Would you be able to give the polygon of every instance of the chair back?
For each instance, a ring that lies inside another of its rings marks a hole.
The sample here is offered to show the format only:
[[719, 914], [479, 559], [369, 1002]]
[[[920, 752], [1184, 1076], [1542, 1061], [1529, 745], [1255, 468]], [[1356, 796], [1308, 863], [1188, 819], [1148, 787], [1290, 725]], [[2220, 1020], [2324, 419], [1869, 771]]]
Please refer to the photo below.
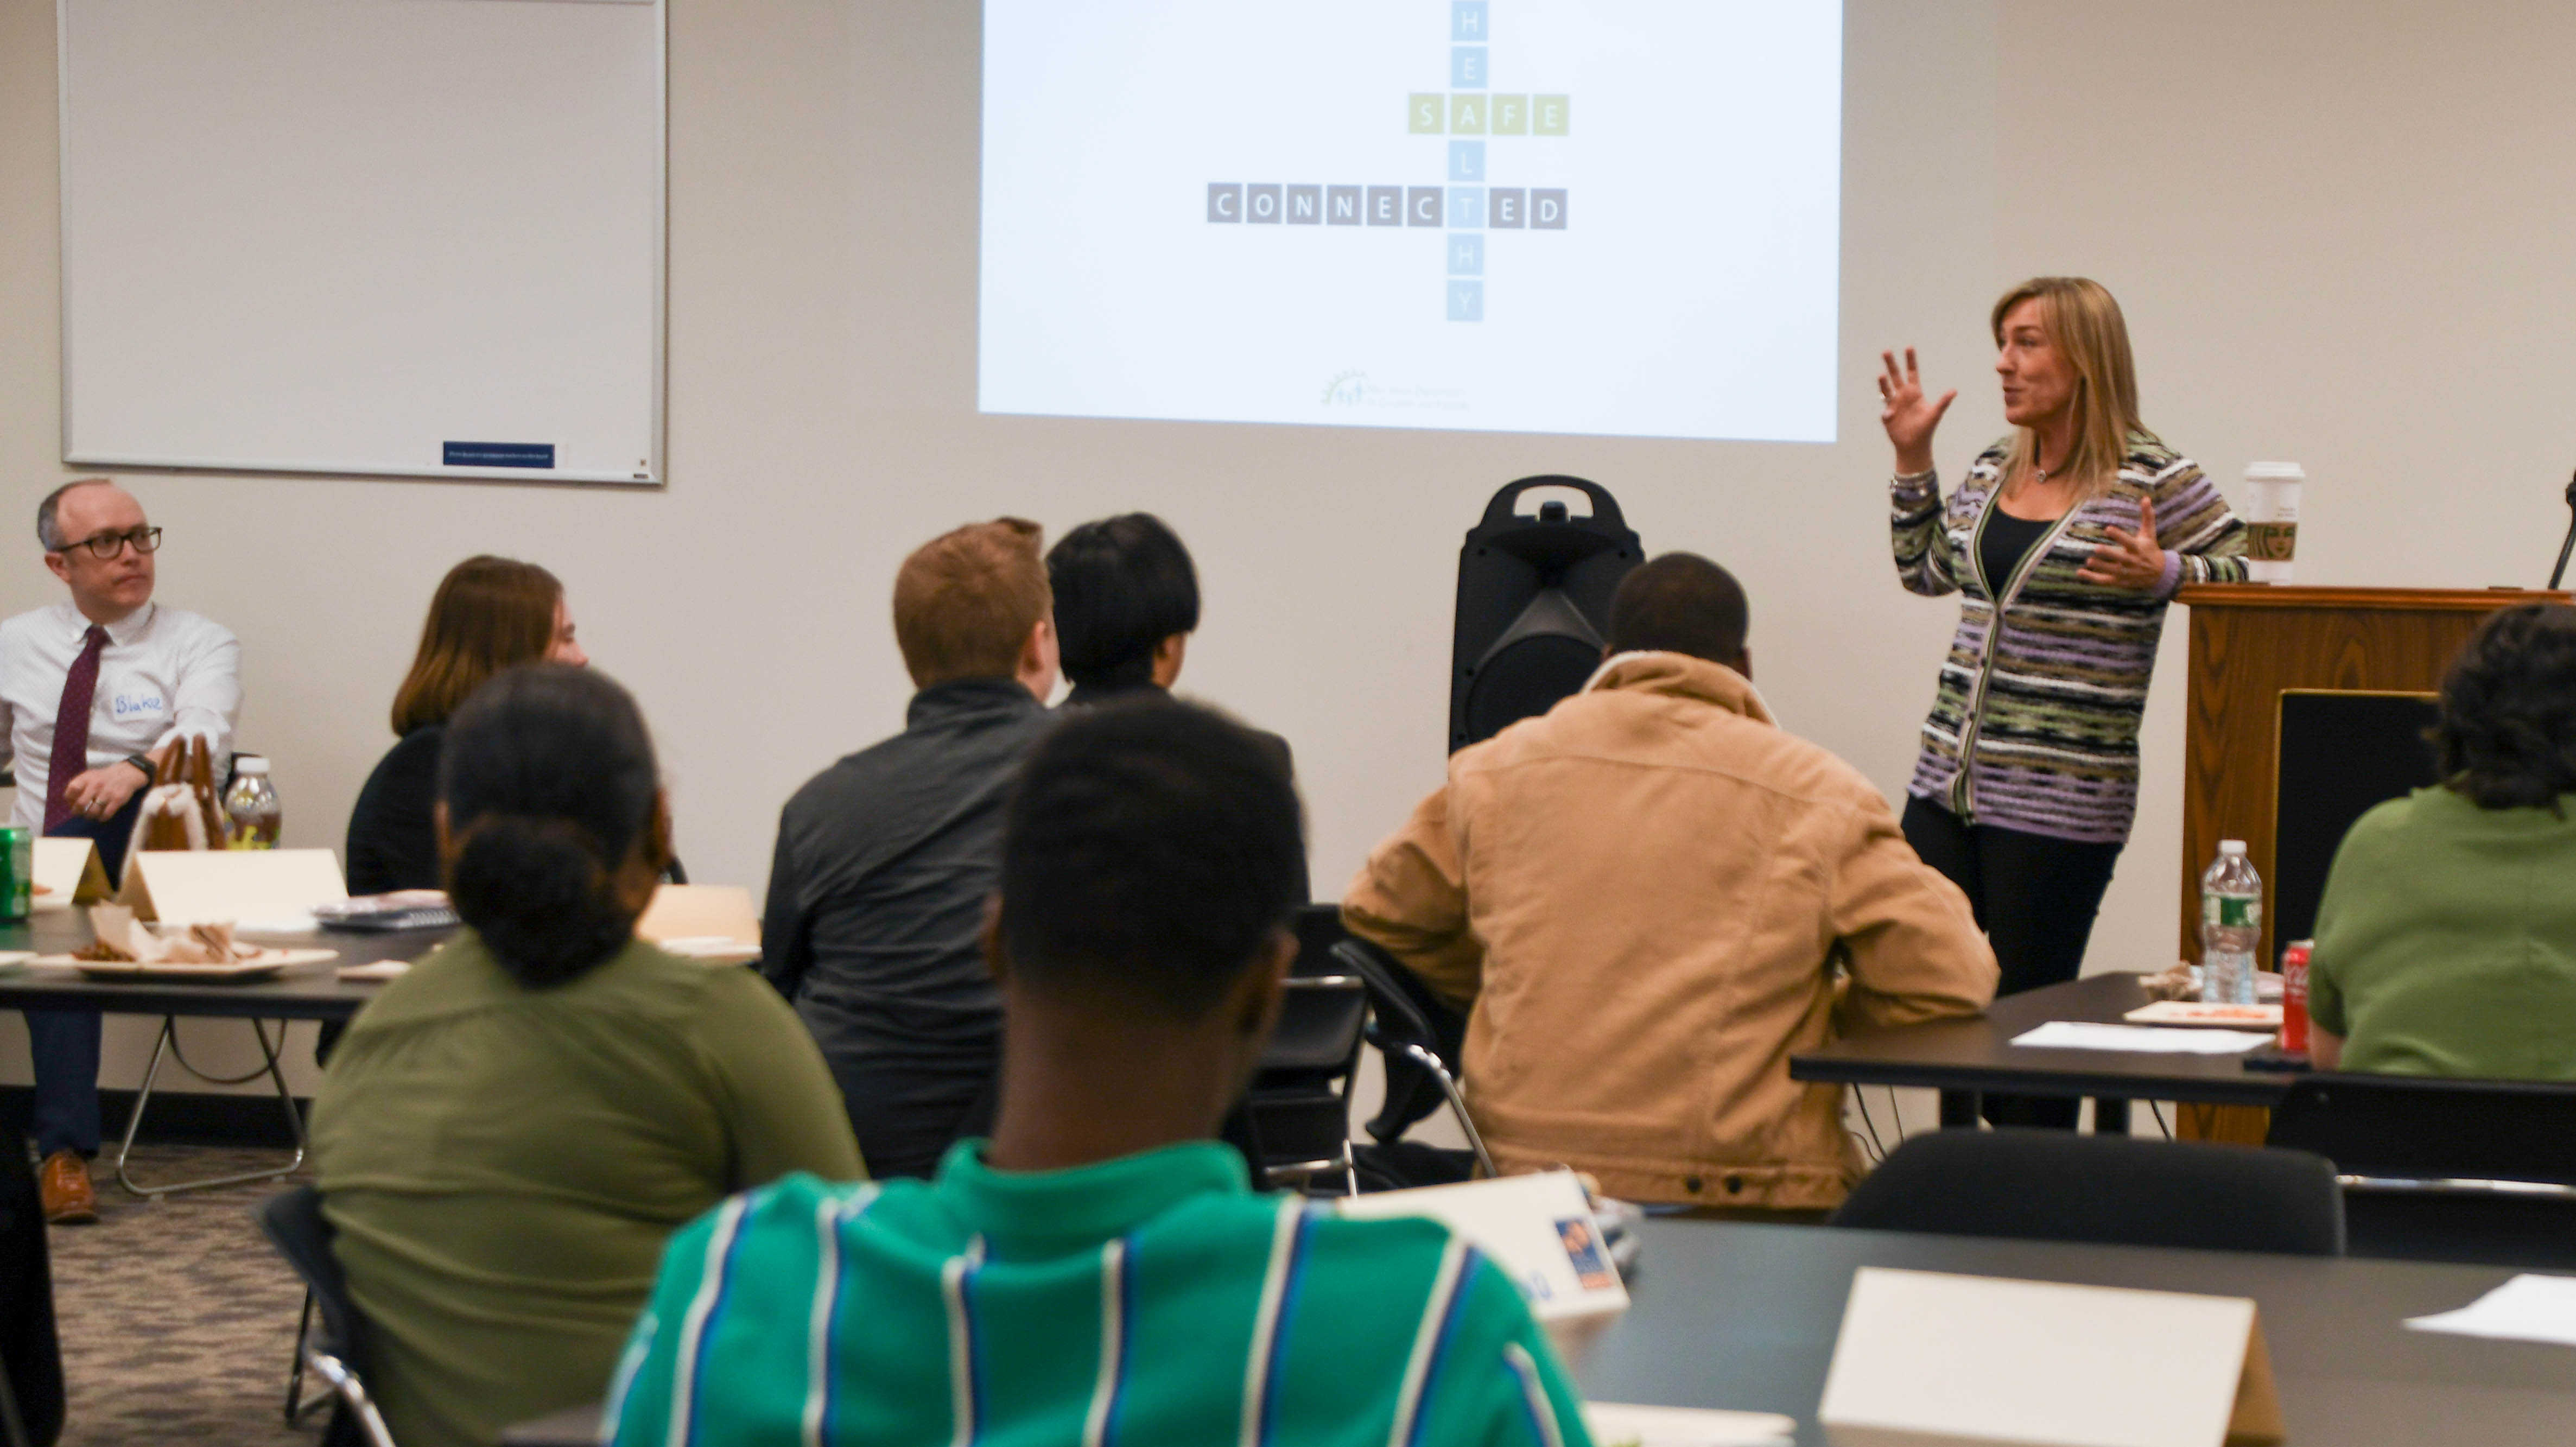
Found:
[[2267, 1143], [2325, 1155], [2347, 1177], [2454, 1179], [2576, 1185], [2576, 1085], [2321, 1072], [2298, 1079], [2272, 1115]]
[[1497, 1173], [1494, 1162], [1466, 1108], [1457, 1076], [1465, 1019], [1442, 1003], [1415, 977], [1369, 941], [1351, 937], [1334, 948], [1336, 961], [1366, 984], [1371, 1010], [1365, 1038], [1382, 1054], [1386, 1086], [1386, 1105], [1365, 1127], [1382, 1148], [1398, 1146], [1411, 1125], [1446, 1103], [1467, 1142], [1476, 1168], [1489, 1176]]
[[2345, 1252], [2345, 1222], [2331, 1164], [2304, 1152], [2031, 1130], [1947, 1130], [1915, 1136], [1886, 1157], [1830, 1218], [1834, 1226], [1969, 1236], [2336, 1256]]
[[1335, 905], [1310, 905], [1299, 908], [1293, 923], [1299, 949], [1288, 978], [1279, 1018], [1230, 1134], [1264, 1186], [1310, 1185], [1327, 1175], [1347, 1177], [1349, 1158], [1349, 1086], [1357, 1068], [1369, 1006], [1364, 982], [1336, 968], [1332, 949], [1344, 937]]
[[2326, 1156], [2341, 1175], [2353, 1254], [2374, 1257], [2576, 1270], [2576, 1108], [2576, 1085], [2335, 1073], [2300, 1078], [2272, 1114], [2269, 1142]]

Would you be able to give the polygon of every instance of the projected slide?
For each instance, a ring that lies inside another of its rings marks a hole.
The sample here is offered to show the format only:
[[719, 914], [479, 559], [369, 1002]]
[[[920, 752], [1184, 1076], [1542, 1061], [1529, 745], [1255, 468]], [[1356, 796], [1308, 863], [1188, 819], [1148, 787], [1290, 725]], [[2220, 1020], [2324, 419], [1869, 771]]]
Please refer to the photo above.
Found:
[[1831, 442], [1835, 426], [1841, 82], [1840, 0], [1303, 0], [1293, 5], [1192, 0], [985, 0], [979, 406], [990, 413]]

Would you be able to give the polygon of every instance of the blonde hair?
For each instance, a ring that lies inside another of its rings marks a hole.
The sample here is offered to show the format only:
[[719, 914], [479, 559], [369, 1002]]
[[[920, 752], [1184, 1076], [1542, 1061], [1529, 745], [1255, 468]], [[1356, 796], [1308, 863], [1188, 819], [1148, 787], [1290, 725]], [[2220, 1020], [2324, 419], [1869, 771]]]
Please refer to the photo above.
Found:
[[1007, 517], [961, 527], [915, 549], [898, 571], [892, 600], [899, 651], [916, 686], [924, 688], [960, 678], [1013, 677], [1023, 646], [1038, 623], [1051, 615], [1052, 597], [1038, 524]]
[[[2077, 478], [2079, 502], [2107, 492], [2128, 451], [2132, 433], [2156, 441], [2140, 419], [2133, 356], [2121, 308], [2105, 287], [2086, 277], [2039, 277], [2012, 288], [1993, 305], [1989, 328], [1999, 349], [2006, 317], [2024, 301], [2039, 300], [2042, 329], [2053, 347], [2067, 359], [2075, 374], [2073, 443], [2069, 454], [2050, 473]], [[2006, 479], [2033, 462], [2034, 438], [2029, 428], [2016, 428], [2002, 472]]]

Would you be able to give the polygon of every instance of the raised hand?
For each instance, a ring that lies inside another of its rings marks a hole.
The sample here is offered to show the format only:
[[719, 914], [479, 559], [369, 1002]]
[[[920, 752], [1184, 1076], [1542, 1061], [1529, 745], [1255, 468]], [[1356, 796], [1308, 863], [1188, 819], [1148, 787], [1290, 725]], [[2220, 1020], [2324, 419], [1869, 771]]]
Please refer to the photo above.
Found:
[[1893, 352], [1882, 352], [1884, 369], [1876, 381], [1882, 400], [1881, 421], [1896, 452], [1898, 473], [1911, 476], [1933, 469], [1931, 442], [1941, 418], [1958, 394], [1955, 389], [1945, 393], [1936, 401], [1927, 400], [1921, 381], [1914, 348], [1908, 347], [1901, 370]]
[[2107, 529], [2114, 542], [2098, 546], [2079, 572], [2080, 581], [2143, 591], [2151, 590], [2162, 582], [2166, 556], [2158, 544], [2151, 498], [2141, 497], [2139, 507], [2139, 527], [2135, 534], [2114, 526]]

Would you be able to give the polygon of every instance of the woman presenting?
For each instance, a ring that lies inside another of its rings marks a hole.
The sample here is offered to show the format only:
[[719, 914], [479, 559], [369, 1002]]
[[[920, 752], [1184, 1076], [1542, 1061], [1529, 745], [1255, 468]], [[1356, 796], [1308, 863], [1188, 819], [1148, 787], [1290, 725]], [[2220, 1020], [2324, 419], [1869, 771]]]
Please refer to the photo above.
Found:
[[[1961, 593], [1961, 619], [1939, 677], [1902, 825], [1917, 853], [1964, 890], [1999, 959], [2001, 995], [2073, 979], [2135, 811], [2138, 732], [2167, 602], [2183, 582], [2243, 582], [2245, 531], [2210, 480], [2140, 422], [2132, 356], [2120, 308], [2105, 288], [2085, 278], [2037, 278], [2004, 294], [1990, 314], [2005, 413], [2015, 430], [1982, 453], [1946, 500], [1933, 466], [1932, 435], [1956, 392], [1927, 400], [1913, 354], [1883, 354], [1882, 422], [1894, 447], [1893, 552], [1903, 586], [1925, 596]], [[2072, 1127], [2077, 1101], [1988, 1097], [1989, 1120]]]

